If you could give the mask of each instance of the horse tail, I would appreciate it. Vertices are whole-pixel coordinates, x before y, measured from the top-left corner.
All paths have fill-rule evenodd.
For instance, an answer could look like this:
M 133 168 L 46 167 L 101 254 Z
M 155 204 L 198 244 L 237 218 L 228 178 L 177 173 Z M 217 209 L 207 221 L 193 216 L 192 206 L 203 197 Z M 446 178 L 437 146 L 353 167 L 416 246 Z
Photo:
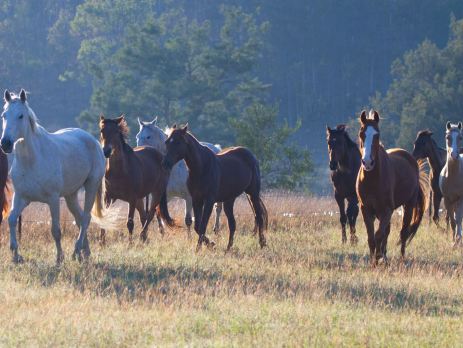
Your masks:
M 5 185 L 3 191 L 0 195 L 2 200 L 3 200 L 2 211 L 2 219 L 6 219 L 9 215 L 11 202 L 13 195 L 13 191 L 11 178 L 9 177 L 8 177 L 5 183 Z
M 410 243 L 415 236 L 421 222 L 424 214 L 427 208 L 428 201 L 428 197 L 429 181 L 428 176 L 425 170 L 425 161 L 418 161 L 419 171 L 419 180 L 418 195 L 416 203 L 413 209 L 412 222 L 410 226 L 408 235 L 406 237 L 405 242 Z
M 98 224 L 102 228 L 108 230 L 116 230 L 120 225 L 122 223 L 120 211 L 113 205 L 106 204 L 105 198 L 107 193 L 106 188 L 106 181 L 105 177 L 103 177 L 99 186 L 97 192 L 91 214 L 94 222 Z
M 167 194 L 165 191 L 161 197 L 161 198 L 160 202 L 156 208 L 159 215 L 164 222 L 170 227 L 178 227 L 177 223 L 175 221 L 170 215 L 168 209 L 167 198 Z

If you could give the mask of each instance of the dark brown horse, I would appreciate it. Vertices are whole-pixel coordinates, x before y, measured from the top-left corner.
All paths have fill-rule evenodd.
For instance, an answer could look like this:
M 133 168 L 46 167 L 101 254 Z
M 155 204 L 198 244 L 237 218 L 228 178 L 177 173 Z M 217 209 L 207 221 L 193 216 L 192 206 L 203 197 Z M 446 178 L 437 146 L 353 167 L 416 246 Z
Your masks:
M 443 196 L 439 187 L 439 176 L 446 162 L 446 158 L 447 154 L 445 149 L 439 147 L 432 137 L 432 132 L 428 130 L 423 130 L 417 133 L 417 137 L 414 143 L 414 147 L 412 155 L 418 160 L 427 159 L 431 170 L 429 176 L 431 192 L 430 193 L 429 215 L 435 223 L 439 227 L 439 214 L 440 204 Z M 447 230 L 449 223 L 449 217 L 447 213 L 446 219 L 447 223 Z
M 386 151 L 380 142 L 379 115 L 376 111 L 371 111 L 368 119 L 365 111 L 362 111 L 360 118 L 361 127 L 359 133 L 360 146 L 362 155 L 362 164 L 358 176 L 356 186 L 361 210 L 367 231 L 371 263 L 376 264 L 381 257 L 386 263 L 387 241 L 390 230 L 390 222 L 393 211 L 403 205 L 403 214 L 402 227 L 400 233 L 401 253 L 404 258 L 406 245 L 416 234 L 426 207 L 426 196 L 425 191 L 427 183 L 427 177 L 424 170 L 420 169 L 415 159 L 406 151 L 402 149 L 391 149 Z M 379 220 L 379 226 L 375 234 L 374 228 L 375 217 Z
M 264 203 L 260 197 L 261 183 L 259 164 L 253 154 L 247 149 L 243 147 L 236 147 L 227 149 L 216 155 L 208 148 L 200 144 L 194 136 L 187 131 L 187 126 L 178 128 L 174 125 L 169 136 L 166 141 L 167 152 L 163 164 L 167 168 L 172 168 L 175 163 L 184 159 L 188 167 L 189 175 L 187 185 L 192 197 L 195 220 L 194 227 L 199 236 L 198 243 L 198 250 L 202 244 L 213 245 L 205 235 L 207 226 L 215 202 L 223 202 L 223 208 L 228 220 L 230 234 L 227 250 L 232 247 L 236 225 L 233 210 L 235 199 L 244 192 L 248 195 L 258 228 L 260 246 L 264 247 L 267 243 L 263 232 L 267 227 L 268 216 Z
M 107 205 L 119 199 L 129 203 L 127 226 L 131 238 L 133 232 L 134 224 L 133 220 L 135 209 L 139 212 L 141 223 L 143 227 L 140 237 L 144 242 L 147 238 L 147 228 L 154 216 L 156 207 L 159 207 L 158 212 L 164 221 L 170 226 L 175 225 L 167 210 L 166 187 L 170 172 L 162 167 L 162 155 L 152 147 L 146 146 L 133 148 L 125 142 L 129 131 L 124 116 L 114 119 L 106 119 L 101 115 L 99 124 L 101 136 L 100 140 L 105 157 L 109 159 L 106 166 L 105 181 L 106 188 L 105 201 Z M 145 213 L 142 199 L 151 193 L 151 205 L 149 211 Z
M 339 208 L 340 214 L 340 221 L 342 229 L 342 243 L 347 242 L 346 229 L 346 223 L 349 222 L 350 230 L 350 240 L 351 244 L 355 244 L 358 240 L 356 234 L 356 220 L 359 212 L 357 195 L 355 186 L 358 172 L 360 167 L 361 157 L 360 152 L 355 142 L 351 140 L 345 129 L 345 125 L 338 125 L 334 130 L 327 126 L 327 139 L 331 173 L 331 178 L 333 185 L 335 198 Z M 345 208 L 345 200 L 347 200 L 347 211 Z

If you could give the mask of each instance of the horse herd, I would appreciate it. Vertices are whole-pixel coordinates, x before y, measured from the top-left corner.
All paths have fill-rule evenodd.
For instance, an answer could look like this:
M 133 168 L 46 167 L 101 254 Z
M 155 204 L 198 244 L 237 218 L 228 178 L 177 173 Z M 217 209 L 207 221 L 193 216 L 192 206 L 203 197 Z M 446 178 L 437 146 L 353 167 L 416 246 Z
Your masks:
M 14 263 L 24 261 L 18 251 L 17 226 L 20 237 L 20 221 L 22 210 L 32 202 L 41 202 L 49 205 L 51 216 L 51 231 L 56 245 L 58 265 L 64 258 L 61 242 L 60 217 L 60 198 L 63 197 L 80 230 L 74 248 L 73 257 L 81 260 L 91 255 L 87 232 L 91 217 L 101 228 L 100 241 L 104 242 L 106 229 L 116 228 L 119 215 L 112 203 L 121 199 L 129 204 L 127 227 L 131 240 L 134 227 L 134 212 L 138 211 L 142 228 L 140 238 L 146 242 L 148 226 L 156 215 L 163 232 L 162 220 L 169 226 L 178 226 L 170 216 L 167 203 L 170 197 L 177 196 L 186 200 L 185 221 L 189 231 L 193 220 L 191 214 L 192 208 L 194 213 L 194 228 L 199 237 L 197 247 L 215 245 L 206 236 L 206 229 L 211 213 L 216 202 L 223 202 L 223 209 L 228 220 L 229 232 L 228 251 L 233 245 L 236 226 L 233 211 L 235 199 L 245 192 L 255 217 L 255 230 L 258 235 L 261 248 L 266 245 L 267 211 L 260 196 L 261 180 L 258 161 L 250 151 L 243 147 L 234 147 L 223 150 L 211 144 L 201 144 L 188 130 L 187 125 L 182 127 L 173 126 L 166 135 L 155 122 L 139 122 L 140 131 L 137 135 L 137 147 L 133 148 L 127 143 L 128 129 L 124 116 L 112 119 L 99 116 L 100 141 L 81 129 L 69 128 L 50 133 L 38 124 L 36 115 L 29 105 L 25 90 L 16 95 L 6 90 L 4 94 L 4 107 L 2 115 L 3 131 L 0 143 L 2 150 L 0 154 L 0 204 L 3 208 L 2 218 L 8 216 L 10 235 L 10 246 Z M 219 217 L 222 207 L 221 203 L 216 205 L 215 231 L 219 228 Z M 12 152 L 14 156 L 9 178 L 6 154 Z M 79 204 L 78 195 L 82 187 L 85 191 L 83 207 Z M 11 210 L 8 202 L 13 195 Z M 10 179 L 14 187 L 14 195 L 11 190 Z
M 399 148 L 386 150 L 380 141 L 379 116 L 377 111 L 372 110 L 368 116 L 365 110 L 360 114 L 359 147 L 348 135 L 345 125 L 339 125 L 333 129 L 327 126 L 327 139 L 332 182 L 336 201 L 339 207 L 343 244 L 347 241 L 346 226 L 349 222 L 351 243 L 357 242 L 355 225 L 359 210 L 359 204 L 367 231 L 371 262 L 376 265 L 381 258 L 387 263 L 387 241 L 391 226 L 391 218 L 393 211 L 399 207 L 403 207 L 402 226 L 400 232 L 401 253 L 404 258 L 406 246 L 415 235 L 421 222 L 427 203 L 427 191 L 430 186 L 430 200 L 433 204 L 433 220 L 439 227 L 439 209 L 442 197 L 447 211 L 447 227 L 450 221 L 456 246 L 462 243 L 463 195 L 463 159 L 460 155 L 462 136 L 462 124 L 446 123 L 446 150 L 438 147 L 429 130 L 420 131 L 417 136 L 412 154 Z M 426 158 L 430 166 L 429 182 L 423 164 Z M 374 228 L 375 219 L 379 220 L 378 229 Z M 344 204 L 347 200 L 347 210 Z
M 31 202 L 42 202 L 49 205 L 51 216 L 51 230 L 57 249 L 57 263 L 61 263 L 64 257 L 61 245 L 60 214 L 60 198 L 63 197 L 80 230 L 74 248 L 73 257 L 81 260 L 91 255 L 87 232 L 91 217 L 101 228 L 100 241 L 104 243 L 106 229 L 114 229 L 119 216 L 112 203 L 121 199 L 129 204 L 127 225 L 131 240 L 134 228 L 134 212 L 138 211 L 142 228 L 140 239 L 147 241 L 147 227 L 156 215 L 162 234 L 165 224 L 172 227 L 178 225 L 169 215 L 167 200 L 175 196 L 185 200 L 185 222 L 189 235 L 194 216 L 194 229 L 198 235 L 197 250 L 204 244 L 212 248 L 215 244 L 205 235 L 212 209 L 216 207 L 215 231 L 219 230 L 219 218 L 222 206 L 228 221 L 229 231 L 228 251 L 233 245 L 236 226 L 233 209 L 236 198 L 245 192 L 254 216 L 255 230 L 261 247 L 266 246 L 265 230 L 268 224 L 268 214 L 261 197 L 261 176 L 258 161 L 250 151 L 243 147 L 233 147 L 222 150 L 220 146 L 199 142 L 188 130 L 188 125 L 180 127 L 173 125 L 166 133 L 157 126 L 157 119 L 147 123 L 138 120 L 140 129 L 136 137 L 138 146 L 133 148 L 127 143 L 128 127 L 124 116 L 112 119 L 99 116 L 100 141 L 81 129 L 69 128 L 50 133 L 38 124 L 36 115 L 29 105 L 25 90 L 16 95 L 6 90 L 4 94 L 3 127 L 0 156 L 0 202 L 3 209 L 1 218 L 8 216 L 11 250 L 14 263 L 23 261 L 18 251 L 17 228 L 20 237 L 21 213 Z M 431 193 L 434 209 L 433 220 L 438 223 L 440 202 L 443 196 L 456 243 L 461 243 L 461 226 L 463 215 L 463 157 L 459 156 L 462 139 L 462 125 L 447 124 L 446 133 L 447 151 L 438 148 L 430 131 L 421 131 L 415 141 L 413 155 L 402 149 L 385 150 L 380 141 L 379 114 L 375 111 L 360 114 L 359 146 L 350 138 L 343 124 L 333 129 L 327 127 L 327 139 L 335 198 L 339 206 L 343 243 L 347 241 L 346 224 L 349 223 L 351 244 L 357 243 L 356 220 L 360 207 L 367 231 L 371 262 L 375 264 L 381 259 L 387 262 L 387 241 L 391 226 L 391 216 L 396 208 L 403 206 L 403 217 L 400 235 L 401 252 L 404 257 L 406 245 L 416 234 L 426 208 L 428 177 L 418 160 L 427 158 L 430 164 Z M 9 177 L 6 152 L 15 154 Z M 83 207 L 79 204 L 78 195 L 82 187 L 85 191 Z M 375 219 L 380 220 L 376 233 L 374 226 Z M 8 202 L 13 195 L 11 210 Z M 12 194 L 10 179 L 15 187 Z

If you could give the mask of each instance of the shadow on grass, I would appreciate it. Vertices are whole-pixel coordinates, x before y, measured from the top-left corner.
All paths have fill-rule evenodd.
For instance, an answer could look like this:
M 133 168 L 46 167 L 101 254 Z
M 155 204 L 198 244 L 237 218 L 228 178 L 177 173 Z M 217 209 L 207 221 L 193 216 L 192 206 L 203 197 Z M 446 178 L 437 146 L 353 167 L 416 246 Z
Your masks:
M 411 310 L 427 316 L 445 315 L 450 316 L 461 316 L 463 300 L 435 292 L 418 289 L 411 289 L 405 285 L 390 286 L 373 282 L 357 283 L 351 279 L 334 278 L 330 270 L 342 268 L 345 263 L 357 268 L 368 268 L 368 257 L 352 253 L 333 253 L 329 261 L 317 261 L 326 274 L 311 276 L 304 278 L 293 277 L 289 275 L 267 274 L 260 272 L 244 272 L 243 274 L 225 273 L 215 269 L 203 269 L 196 267 L 180 265 L 138 265 L 116 264 L 101 261 L 85 264 L 69 263 L 60 268 L 44 263 L 31 262 L 24 266 L 30 274 L 33 284 L 37 281 L 44 287 L 52 287 L 58 283 L 64 283 L 84 293 L 106 297 L 115 297 L 119 300 L 131 302 L 137 300 L 180 304 L 193 295 L 205 297 L 223 297 L 252 295 L 263 298 L 268 297 L 278 300 L 288 300 L 296 297 L 316 301 L 322 299 L 333 301 L 344 301 L 355 306 L 359 305 L 396 311 Z M 414 260 L 415 264 L 422 262 Z

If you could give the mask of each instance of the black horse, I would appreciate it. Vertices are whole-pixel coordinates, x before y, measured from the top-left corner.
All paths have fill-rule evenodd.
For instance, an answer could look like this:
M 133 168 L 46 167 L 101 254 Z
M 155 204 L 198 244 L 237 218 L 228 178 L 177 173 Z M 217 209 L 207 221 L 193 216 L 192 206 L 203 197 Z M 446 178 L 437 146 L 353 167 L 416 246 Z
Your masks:
M 361 162 L 361 155 L 356 143 L 351 140 L 345 129 L 345 125 L 338 125 L 334 130 L 327 126 L 327 139 L 331 173 L 331 178 L 333 185 L 335 198 L 340 210 L 340 221 L 342 228 L 342 243 L 347 242 L 346 229 L 346 223 L 349 222 L 350 230 L 350 240 L 351 244 L 355 244 L 358 240 L 356 234 L 356 220 L 359 212 L 357 195 L 356 190 L 356 181 Z M 345 200 L 347 200 L 347 211 L 345 208 Z
M 235 199 L 245 191 L 251 204 L 259 234 L 259 242 L 261 247 L 267 246 L 264 231 L 268 224 L 268 213 L 260 196 L 261 182 L 259 164 L 256 158 L 246 147 L 235 147 L 223 150 L 217 155 L 208 148 L 200 144 L 194 136 L 187 131 L 187 126 L 178 128 L 174 125 L 169 136 L 165 142 L 167 150 L 163 163 L 164 168 L 170 169 L 180 160 L 185 159 L 189 174 L 187 185 L 192 197 L 195 220 L 194 227 L 199 236 L 198 243 L 198 249 L 204 243 L 209 246 L 213 245 L 205 235 L 208 222 L 215 202 L 224 202 L 223 208 L 228 220 L 230 234 L 227 250 L 232 247 L 236 225 L 233 210 Z
M 432 137 L 432 132 L 428 130 L 423 130 L 417 133 L 417 137 L 414 143 L 413 155 L 416 160 L 420 160 L 427 159 L 430 166 L 430 184 L 431 188 L 430 193 L 430 198 L 429 211 L 429 217 L 432 213 L 432 219 L 439 227 L 439 209 L 442 198 L 442 194 L 439 187 L 439 176 L 446 162 L 446 158 L 447 154 L 445 149 L 439 147 Z M 448 230 L 449 219 L 448 214 L 446 217 L 447 225 Z

